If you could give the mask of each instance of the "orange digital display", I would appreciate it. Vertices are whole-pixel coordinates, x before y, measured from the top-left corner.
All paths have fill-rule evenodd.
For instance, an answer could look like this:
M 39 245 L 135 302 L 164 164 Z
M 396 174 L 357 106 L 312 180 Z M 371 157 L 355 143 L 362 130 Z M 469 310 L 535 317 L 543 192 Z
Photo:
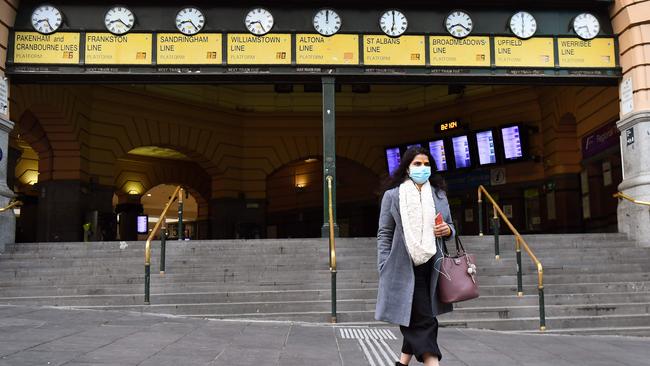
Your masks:
M 442 132 L 454 130 L 458 128 L 460 126 L 458 122 L 458 121 L 453 120 L 455 121 L 442 122 L 437 124 L 437 130 L 438 132 Z

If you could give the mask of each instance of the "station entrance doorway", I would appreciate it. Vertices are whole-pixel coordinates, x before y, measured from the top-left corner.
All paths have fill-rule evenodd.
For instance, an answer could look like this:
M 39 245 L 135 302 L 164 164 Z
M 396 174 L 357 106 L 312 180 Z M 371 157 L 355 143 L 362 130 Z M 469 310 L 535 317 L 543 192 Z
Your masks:
M 327 176 L 332 177 L 337 233 L 342 236 L 374 236 L 382 182 L 406 148 L 416 143 L 431 150 L 447 183 L 454 219 L 464 234 L 477 234 L 479 220 L 475 192 L 478 185 L 487 186 L 522 232 L 616 231 L 616 201 L 609 198 L 622 178 L 616 125 L 619 113 L 617 85 L 621 74 L 617 43 L 604 5 L 577 1 L 571 4 L 537 6 L 533 14 L 539 18 L 537 33 L 527 38 L 504 26 L 516 9 L 506 3 L 490 11 L 467 2 L 475 19 L 485 19 L 467 34 L 453 34 L 443 23 L 455 9 L 433 9 L 416 1 L 409 4 L 410 25 L 397 35 L 375 23 L 379 10 L 343 7 L 337 13 L 346 20 L 339 35 L 322 35 L 308 22 L 314 10 L 305 5 L 265 10 L 278 16 L 272 30 L 260 35 L 240 21 L 249 9 L 204 4 L 205 28 L 195 35 L 178 34 L 165 20 L 172 6 L 139 4 L 128 9 L 138 20 L 132 29 L 118 35 L 106 31 L 100 9 L 63 1 L 58 10 L 70 19 L 61 29 L 46 36 L 31 24 L 31 8 L 20 6 L 10 37 L 6 70 L 11 78 L 11 119 L 17 122 L 10 139 L 10 186 L 25 202 L 19 213 L 18 237 L 26 241 L 79 240 L 89 212 L 96 213 L 98 226 L 111 226 L 119 214 L 130 221 L 143 211 L 143 195 L 158 185 L 183 185 L 196 201 L 191 237 L 196 239 L 314 237 L 326 232 Z M 580 34 L 580 28 L 568 27 L 586 11 L 601 25 L 595 35 Z

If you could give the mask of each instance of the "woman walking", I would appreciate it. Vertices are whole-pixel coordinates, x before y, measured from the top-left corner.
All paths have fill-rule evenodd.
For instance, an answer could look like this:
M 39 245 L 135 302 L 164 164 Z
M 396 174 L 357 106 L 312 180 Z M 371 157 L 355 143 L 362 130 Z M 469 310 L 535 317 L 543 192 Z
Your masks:
M 431 169 L 435 167 L 435 163 L 427 149 L 419 147 L 411 147 L 405 152 L 397 169 L 387 182 L 382 200 L 377 239 L 378 255 L 379 285 L 375 319 L 399 325 L 403 338 L 400 360 L 396 362 L 396 366 L 408 365 L 412 357 L 428 366 L 438 365 L 442 356 L 437 343 L 438 325 L 436 315 L 452 311 L 452 304 L 444 304 L 439 301 L 436 292 L 442 249 L 436 238 L 451 238 L 455 233 L 445 192 L 444 182 L 440 176 L 431 177 Z M 437 226 L 434 222 L 437 213 L 442 214 L 443 222 Z

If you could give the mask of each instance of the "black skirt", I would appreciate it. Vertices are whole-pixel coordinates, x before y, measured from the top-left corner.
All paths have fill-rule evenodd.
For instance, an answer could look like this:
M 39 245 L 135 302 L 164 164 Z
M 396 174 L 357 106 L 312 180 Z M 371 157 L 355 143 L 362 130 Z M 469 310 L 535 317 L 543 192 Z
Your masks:
M 437 356 L 440 361 L 442 356 L 437 343 L 438 325 L 437 319 L 432 314 L 432 309 L 430 291 L 431 273 L 434 263 L 434 258 L 419 266 L 414 266 L 415 283 L 410 322 L 408 327 L 400 326 L 400 330 L 403 336 L 402 353 L 414 355 L 419 362 L 424 362 L 423 356 L 426 352 Z

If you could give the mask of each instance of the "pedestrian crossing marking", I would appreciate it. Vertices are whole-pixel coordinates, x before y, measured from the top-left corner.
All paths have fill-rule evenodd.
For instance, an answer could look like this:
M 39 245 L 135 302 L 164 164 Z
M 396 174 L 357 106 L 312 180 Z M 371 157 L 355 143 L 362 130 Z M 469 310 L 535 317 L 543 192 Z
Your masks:
M 357 340 L 370 366 L 393 366 L 398 357 L 385 340 L 397 340 L 391 329 L 375 328 L 359 328 L 343 327 L 339 329 L 340 338 L 345 339 Z

